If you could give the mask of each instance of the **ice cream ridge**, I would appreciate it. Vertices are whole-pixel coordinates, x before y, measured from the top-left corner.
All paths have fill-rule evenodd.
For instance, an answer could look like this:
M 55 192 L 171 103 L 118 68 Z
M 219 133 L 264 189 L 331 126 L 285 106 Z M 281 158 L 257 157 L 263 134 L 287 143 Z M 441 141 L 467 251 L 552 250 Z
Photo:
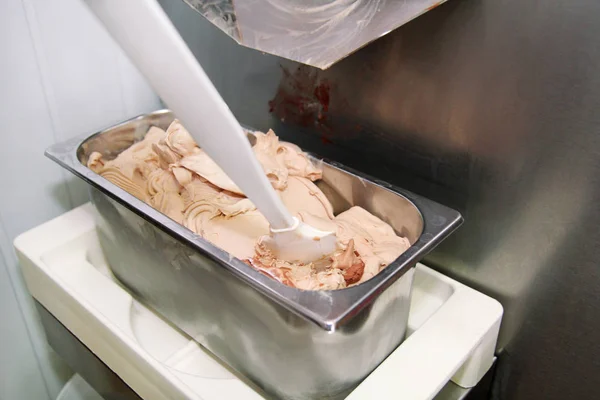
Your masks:
M 207 240 L 265 274 L 289 286 L 307 290 L 333 290 L 359 284 L 373 277 L 410 247 L 409 241 L 395 233 L 392 227 L 361 207 L 353 207 L 335 216 L 330 202 L 315 184 L 322 176 L 322 172 L 296 145 L 279 140 L 273 131 L 253 133 L 256 139 L 253 150 L 272 185 L 292 215 L 316 228 L 336 232 L 338 250 L 326 258 L 310 263 L 293 263 L 277 259 L 261 241 L 269 235 L 269 223 L 234 183 L 196 143 L 179 121 L 175 119 L 166 131 L 156 127 L 150 128 L 143 140 L 134 144 L 112 160 L 105 160 L 99 152 L 92 153 L 88 161 L 89 168 Z

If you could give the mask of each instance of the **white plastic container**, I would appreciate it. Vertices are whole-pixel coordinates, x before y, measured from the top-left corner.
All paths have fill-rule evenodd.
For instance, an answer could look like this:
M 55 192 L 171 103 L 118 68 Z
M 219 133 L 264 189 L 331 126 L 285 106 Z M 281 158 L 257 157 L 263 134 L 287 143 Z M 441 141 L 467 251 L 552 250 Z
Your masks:
M 148 400 L 185 399 L 219 400 L 224 399 L 261 399 L 264 395 L 255 389 L 245 377 L 235 374 L 189 337 L 174 328 L 136 300 L 110 273 L 98 242 L 92 205 L 87 204 L 19 236 L 15 244 L 27 285 L 32 295 L 98 357 L 143 398 Z M 465 388 L 476 385 L 493 363 L 494 351 L 502 314 L 502 307 L 497 301 L 419 264 L 416 268 L 408 324 L 408 338 L 346 398 L 352 400 L 388 399 L 419 400 L 432 399 L 450 380 Z

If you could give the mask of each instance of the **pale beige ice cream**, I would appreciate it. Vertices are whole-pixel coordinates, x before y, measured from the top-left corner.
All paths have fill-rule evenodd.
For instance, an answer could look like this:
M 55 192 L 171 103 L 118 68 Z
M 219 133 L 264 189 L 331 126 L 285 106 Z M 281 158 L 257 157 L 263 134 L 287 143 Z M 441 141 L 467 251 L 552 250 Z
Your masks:
M 339 250 L 327 258 L 309 264 L 291 263 L 276 259 L 262 243 L 262 238 L 269 234 L 269 224 L 253 204 L 195 142 L 182 125 L 176 119 L 166 131 L 152 126 L 143 140 L 130 147 L 113 160 L 104 160 L 100 153 L 92 153 L 88 161 L 88 167 L 102 176 L 224 250 L 284 284 L 302 289 L 315 290 L 327 290 L 338 289 L 363 282 L 371 278 L 393 261 L 410 246 L 407 239 L 396 235 L 390 226 L 360 207 L 354 207 L 334 217 L 331 204 L 322 192 L 313 182 L 319 180 L 322 173 L 296 145 L 279 141 L 273 130 L 266 133 L 255 132 L 256 142 L 253 149 L 268 178 L 290 212 L 302 220 L 317 228 L 336 232 Z

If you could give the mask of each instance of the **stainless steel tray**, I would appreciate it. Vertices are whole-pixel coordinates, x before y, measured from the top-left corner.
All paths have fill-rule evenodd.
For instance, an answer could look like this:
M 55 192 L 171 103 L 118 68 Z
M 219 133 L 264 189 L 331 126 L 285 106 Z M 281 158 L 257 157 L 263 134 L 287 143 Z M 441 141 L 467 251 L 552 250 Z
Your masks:
M 413 266 L 461 224 L 462 218 L 458 212 L 409 192 L 365 176 L 333 162 L 322 161 L 323 178 L 318 184 L 332 203 L 336 214 L 353 205 L 361 206 L 390 224 L 397 232 L 408 238 L 413 246 L 375 277 L 360 285 L 336 291 L 306 291 L 286 286 L 258 272 L 93 172 L 86 167 L 87 158 L 95 150 L 111 159 L 145 135 L 151 125 L 166 129 L 174 117 L 170 111 L 162 110 L 138 117 L 95 134 L 52 146 L 46 155 L 90 184 L 92 200 L 97 209 L 100 241 L 114 275 L 141 299 L 234 368 L 251 379 L 269 393 L 285 398 L 342 398 L 403 341 L 406 330 Z

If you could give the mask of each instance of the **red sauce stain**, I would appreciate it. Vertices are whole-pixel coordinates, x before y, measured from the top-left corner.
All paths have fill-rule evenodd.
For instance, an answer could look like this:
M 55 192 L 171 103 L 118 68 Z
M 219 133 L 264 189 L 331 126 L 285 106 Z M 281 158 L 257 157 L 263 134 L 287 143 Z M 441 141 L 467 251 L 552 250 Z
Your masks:
M 323 107 L 324 112 L 329 112 L 330 94 L 330 88 L 329 83 L 326 81 L 317 86 L 314 90 L 314 95 Z
M 299 66 L 293 73 L 282 66 L 283 76 L 274 98 L 268 103 L 269 111 L 287 123 L 308 127 L 315 127 L 324 134 L 331 131 L 329 117 L 331 97 L 331 84 L 325 79 L 320 77 L 318 71 L 305 66 Z M 331 143 L 329 139 L 324 139 L 324 143 Z
M 268 102 L 269 112 L 276 116 L 283 122 L 288 124 L 311 128 L 319 132 L 323 144 L 331 144 L 339 140 L 347 140 L 362 133 L 363 127 L 352 118 L 348 119 L 348 112 L 352 107 L 346 98 L 340 97 L 336 87 L 327 79 L 321 76 L 319 71 L 306 66 L 299 66 L 296 70 L 291 71 L 282 66 L 283 76 L 274 98 Z M 338 111 L 337 118 L 333 118 L 335 110 L 332 110 L 332 103 Z M 346 118 L 340 118 L 339 110 L 345 110 L 341 115 L 346 114 Z M 332 101 L 336 95 L 335 102 Z

